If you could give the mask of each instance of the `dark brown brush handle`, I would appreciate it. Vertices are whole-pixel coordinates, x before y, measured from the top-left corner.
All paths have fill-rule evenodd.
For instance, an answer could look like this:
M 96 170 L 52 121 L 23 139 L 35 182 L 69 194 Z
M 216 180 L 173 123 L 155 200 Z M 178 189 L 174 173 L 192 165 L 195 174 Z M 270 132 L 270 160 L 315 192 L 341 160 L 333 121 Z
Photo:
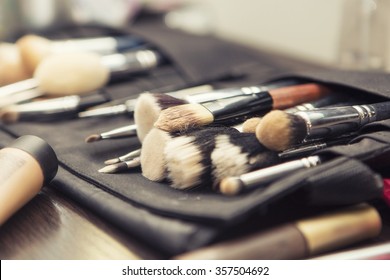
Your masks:
M 306 241 L 301 232 L 292 223 L 263 232 L 232 241 L 219 244 L 178 256 L 177 259 L 201 259 L 208 260 L 215 259 L 222 260 L 239 259 L 243 260 L 258 259 L 278 259 L 282 260 L 295 259 L 301 259 L 308 256 Z
M 318 84 L 312 83 L 305 84 L 292 86 L 291 86 L 270 90 L 269 92 L 272 97 L 273 101 L 273 109 L 284 109 L 292 107 L 296 105 L 315 100 L 317 100 L 326 95 L 330 93 L 330 90 L 326 87 Z

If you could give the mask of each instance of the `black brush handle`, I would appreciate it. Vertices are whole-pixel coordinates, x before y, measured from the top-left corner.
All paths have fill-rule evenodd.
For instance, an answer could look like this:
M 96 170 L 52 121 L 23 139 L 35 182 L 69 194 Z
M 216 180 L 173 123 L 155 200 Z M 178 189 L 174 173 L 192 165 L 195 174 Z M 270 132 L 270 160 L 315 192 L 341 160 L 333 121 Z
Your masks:
M 386 102 L 377 103 L 370 105 L 371 106 L 375 109 L 376 115 L 376 121 L 378 121 L 388 119 L 390 118 L 390 101 Z

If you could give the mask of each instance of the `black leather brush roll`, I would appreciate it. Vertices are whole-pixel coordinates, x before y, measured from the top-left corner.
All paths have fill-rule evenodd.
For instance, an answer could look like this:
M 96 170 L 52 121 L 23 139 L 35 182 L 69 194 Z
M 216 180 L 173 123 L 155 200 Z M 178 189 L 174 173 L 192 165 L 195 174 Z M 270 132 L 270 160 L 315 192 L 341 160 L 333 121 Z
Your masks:
M 182 191 L 171 188 L 168 184 L 151 182 L 144 178 L 138 169 L 116 174 L 102 174 L 98 172 L 105 160 L 117 157 L 140 147 L 137 137 L 118 140 L 106 140 L 88 144 L 84 142 L 86 136 L 130 124 L 134 121 L 126 115 L 116 117 L 63 120 L 50 123 L 20 123 L 9 125 L 2 125 L 1 144 L 7 144 L 11 139 L 24 134 L 34 134 L 47 140 L 54 148 L 60 161 L 59 173 L 51 185 L 127 232 L 141 239 L 170 256 L 196 248 L 215 241 L 229 229 L 238 230 L 238 226 L 251 219 L 259 223 L 271 214 L 268 209 L 289 196 L 302 202 L 293 207 L 325 206 L 331 207 L 371 200 L 380 197 L 381 185 L 378 175 L 381 169 L 371 166 L 370 158 L 390 150 L 390 143 L 378 140 L 371 135 L 385 133 L 388 127 L 383 126 L 370 132 L 367 137 L 351 145 L 351 150 L 340 148 L 343 153 L 333 152 L 331 160 L 313 169 L 302 171 L 277 181 L 264 190 L 257 190 L 234 197 L 227 197 L 209 190 L 197 189 L 189 191 Z M 130 32 L 143 36 L 170 58 L 171 63 L 157 68 L 146 74 L 138 75 L 120 83 L 111 84 L 104 89 L 112 98 L 133 97 L 144 91 L 154 91 L 171 90 L 211 82 L 221 87 L 240 85 L 252 85 L 280 78 L 295 77 L 306 80 L 314 80 L 338 87 L 353 94 L 363 95 L 369 101 L 390 99 L 390 81 L 385 74 L 343 71 L 328 69 L 250 49 L 211 37 L 191 35 L 168 29 L 152 21 L 148 21 L 121 32 Z M 362 151 L 369 149 L 366 157 L 354 153 L 355 148 Z M 353 196 L 348 197 L 349 192 L 356 192 Z M 366 140 L 375 141 L 366 145 Z M 338 196 L 341 190 L 344 197 Z

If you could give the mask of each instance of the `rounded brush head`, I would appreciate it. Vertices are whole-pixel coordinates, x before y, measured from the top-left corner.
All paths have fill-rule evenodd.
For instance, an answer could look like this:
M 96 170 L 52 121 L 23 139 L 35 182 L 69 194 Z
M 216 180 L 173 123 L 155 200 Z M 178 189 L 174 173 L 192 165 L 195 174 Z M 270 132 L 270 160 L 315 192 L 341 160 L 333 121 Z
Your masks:
M 41 61 L 50 54 L 51 45 L 51 41 L 47 39 L 33 34 L 29 34 L 22 37 L 15 43 L 19 48 L 22 60 L 29 74 L 33 74 L 35 70 Z
M 243 188 L 244 186 L 241 180 L 237 177 L 228 177 L 220 181 L 219 187 L 219 191 L 224 194 L 226 195 L 230 195 L 230 196 L 238 194 Z
M 255 133 L 257 125 L 258 125 L 261 120 L 261 118 L 259 117 L 254 117 L 246 120 L 242 125 L 242 132 L 247 133 Z
M 186 103 L 186 101 L 165 94 L 153 93 L 142 93 L 138 98 L 134 108 L 134 120 L 137 127 L 137 135 L 141 143 L 152 128 L 153 128 L 154 124 L 158 118 L 161 111 L 172 106 L 180 105 Z
M 38 82 L 40 90 L 48 94 L 57 96 L 79 94 L 87 93 L 100 88 L 107 83 L 110 75 L 109 71 L 102 63 L 99 55 L 92 53 L 71 53 L 67 54 L 63 54 L 51 55 L 42 61 L 34 72 L 34 77 Z
M 167 131 L 182 131 L 197 127 L 204 126 L 213 122 L 214 121 L 214 117 L 212 113 L 200 104 L 186 104 L 184 105 L 174 106 L 162 111 L 158 119 L 154 125 L 158 128 Z
M 293 114 L 289 114 L 279 110 L 274 110 L 264 116 L 256 128 L 256 136 L 260 143 L 269 149 L 275 151 L 283 151 L 302 142 L 307 135 L 307 131 L 306 122 L 302 118 L 298 116 Z
M 13 44 L 5 43 L 1 43 L 0 46 L 0 86 L 14 83 L 23 80 L 28 79 L 30 76 L 25 66 L 22 61 L 20 53 L 17 47 Z
M 166 175 L 166 163 L 164 153 L 164 149 L 168 142 L 173 138 L 167 132 L 160 130 L 154 127 L 146 136 L 143 141 L 141 153 L 140 158 L 142 173 L 143 176 L 152 181 L 161 181 L 165 179 Z

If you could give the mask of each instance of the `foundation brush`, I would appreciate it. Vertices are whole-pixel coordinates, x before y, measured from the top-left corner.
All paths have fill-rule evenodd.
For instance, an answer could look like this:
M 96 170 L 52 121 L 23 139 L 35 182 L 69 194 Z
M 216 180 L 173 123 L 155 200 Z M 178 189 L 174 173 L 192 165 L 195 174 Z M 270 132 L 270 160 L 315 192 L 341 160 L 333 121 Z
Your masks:
M 330 107 L 322 109 L 318 109 L 299 112 L 292 114 L 277 110 L 271 112 L 264 116 L 256 129 L 256 135 L 258 139 L 263 145 L 272 150 L 281 151 L 306 143 L 323 139 L 332 139 L 339 136 L 347 134 L 355 133 L 365 124 L 390 118 L 390 101 L 366 105 L 359 105 L 339 107 Z
M 168 131 L 175 131 L 184 130 L 189 128 L 202 126 L 213 123 L 220 124 L 231 124 L 236 122 L 240 122 L 244 119 L 253 115 L 261 115 L 266 113 L 273 109 L 283 109 L 291 107 L 298 104 L 318 99 L 330 93 L 330 90 L 324 86 L 312 83 L 277 88 L 265 91 L 259 86 L 241 88 L 237 89 L 234 94 L 232 93 L 228 97 L 200 104 L 189 104 L 173 107 L 163 111 L 155 124 L 156 127 Z

